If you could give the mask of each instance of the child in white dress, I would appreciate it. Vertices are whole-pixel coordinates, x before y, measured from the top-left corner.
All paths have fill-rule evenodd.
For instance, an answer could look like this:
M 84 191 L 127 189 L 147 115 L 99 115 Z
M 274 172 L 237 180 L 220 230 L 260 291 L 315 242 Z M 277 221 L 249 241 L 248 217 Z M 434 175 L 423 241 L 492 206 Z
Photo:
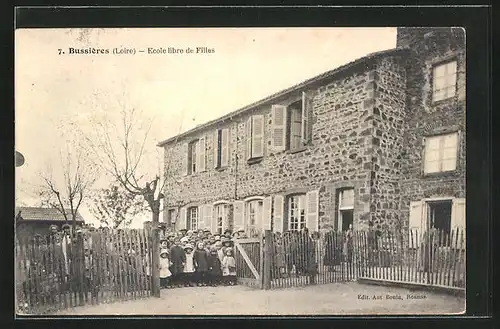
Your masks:
M 169 286 L 169 278 L 170 278 L 172 274 L 169 268 L 171 264 L 168 256 L 169 252 L 168 249 L 162 249 L 160 252 L 160 259 L 159 263 L 160 269 L 160 287 L 163 288 L 168 288 Z
M 225 255 L 222 262 L 223 278 L 225 284 L 232 285 L 236 285 L 237 280 L 236 279 L 236 264 L 235 260 L 233 256 L 233 251 L 231 247 L 227 247 L 225 251 Z

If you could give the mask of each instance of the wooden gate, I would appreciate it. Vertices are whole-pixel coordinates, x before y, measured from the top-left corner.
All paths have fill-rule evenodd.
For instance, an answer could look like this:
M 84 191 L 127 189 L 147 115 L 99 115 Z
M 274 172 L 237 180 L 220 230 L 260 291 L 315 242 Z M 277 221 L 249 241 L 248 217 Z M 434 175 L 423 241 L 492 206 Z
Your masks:
M 261 289 L 263 286 L 263 275 L 262 277 L 263 270 L 264 258 L 262 244 L 262 238 L 248 238 L 242 239 L 235 240 L 235 255 L 237 278 L 239 284 L 249 285 L 250 286 Z

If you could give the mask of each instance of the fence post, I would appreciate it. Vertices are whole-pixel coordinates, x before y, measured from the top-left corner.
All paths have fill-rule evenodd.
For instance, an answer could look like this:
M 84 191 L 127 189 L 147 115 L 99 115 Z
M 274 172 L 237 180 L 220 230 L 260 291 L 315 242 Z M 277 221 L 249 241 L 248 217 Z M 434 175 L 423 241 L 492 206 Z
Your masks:
M 264 249 L 264 253 L 263 274 L 263 285 L 264 289 L 269 290 L 271 287 L 271 265 L 272 257 L 273 239 L 272 232 L 269 230 L 265 230 L 264 241 L 263 245 Z

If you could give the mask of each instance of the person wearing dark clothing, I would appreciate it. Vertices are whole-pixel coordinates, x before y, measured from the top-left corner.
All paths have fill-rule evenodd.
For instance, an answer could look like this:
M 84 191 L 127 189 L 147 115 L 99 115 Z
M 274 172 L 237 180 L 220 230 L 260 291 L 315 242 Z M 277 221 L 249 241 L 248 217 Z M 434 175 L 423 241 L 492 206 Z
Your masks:
M 210 254 L 208 256 L 208 268 L 209 284 L 213 286 L 217 286 L 221 283 L 222 275 L 222 263 L 218 253 L 218 250 L 216 246 L 211 246 L 210 250 Z
M 170 260 L 172 264 L 170 270 L 171 274 L 172 272 L 171 283 L 174 285 L 180 286 L 181 282 L 181 278 L 186 260 L 185 250 L 180 246 L 180 240 L 176 239 L 173 246 L 170 249 Z
M 209 267 L 208 264 L 208 253 L 204 248 L 204 244 L 201 242 L 199 242 L 193 256 L 194 263 L 197 281 L 198 285 L 206 286 L 208 282 L 207 279 L 207 275 Z

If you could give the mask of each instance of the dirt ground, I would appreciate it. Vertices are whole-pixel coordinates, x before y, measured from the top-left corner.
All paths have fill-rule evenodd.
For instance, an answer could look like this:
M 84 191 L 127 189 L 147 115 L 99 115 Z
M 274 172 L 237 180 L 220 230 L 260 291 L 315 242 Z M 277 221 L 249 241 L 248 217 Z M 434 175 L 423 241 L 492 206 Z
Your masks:
M 161 298 L 151 298 L 131 301 L 80 307 L 61 311 L 55 314 L 68 316 L 75 315 L 364 315 L 387 314 L 454 314 L 461 313 L 465 308 L 465 299 L 448 295 L 413 291 L 400 288 L 393 288 L 352 283 L 337 283 L 295 288 L 268 290 L 258 290 L 243 286 L 215 287 L 201 287 L 166 289 L 161 291 Z M 415 296 L 424 296 L 424 299 L 407 299 L 408 294 Z M 388 299 L 387 295 L 395 296 L 399 295 L 402 299 Z M 379 300 L 372 299 L 375 296 L 382 296 Z M 365 295 L 367 299 L 362 299 L 361 295 Z

